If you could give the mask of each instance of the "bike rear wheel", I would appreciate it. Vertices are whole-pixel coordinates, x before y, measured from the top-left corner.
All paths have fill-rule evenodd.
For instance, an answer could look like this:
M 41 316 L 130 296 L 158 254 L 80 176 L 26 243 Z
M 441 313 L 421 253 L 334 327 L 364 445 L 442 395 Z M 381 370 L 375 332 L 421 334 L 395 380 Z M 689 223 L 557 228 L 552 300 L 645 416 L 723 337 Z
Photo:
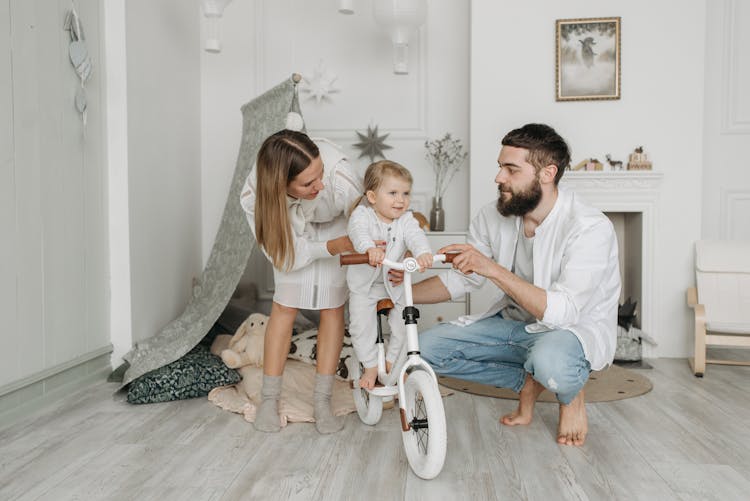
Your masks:
M 361 364 L 358 359 L 354 355 L 352 386 L 353 396 L 357 412 L 362 422 L 368 425 L 374 425 L 378 423 L 382 416 L 383 404 L 383 398 L 372 394 L 366 390 L 359 387 L 359 382 L 363 369 Z
M 404 406 L 404 419 L 410 429 L 402 432 L 403 443 L 409 464 L 416 475 L 424 479 L 431 479 L 437 476 L 442 469 L 446 455 L 447 441 L 445 414 L 442 400 L 437 383 L 430 374 L 421 369 L 410 374 L 406 380 L 404 388 L 405 399 Z

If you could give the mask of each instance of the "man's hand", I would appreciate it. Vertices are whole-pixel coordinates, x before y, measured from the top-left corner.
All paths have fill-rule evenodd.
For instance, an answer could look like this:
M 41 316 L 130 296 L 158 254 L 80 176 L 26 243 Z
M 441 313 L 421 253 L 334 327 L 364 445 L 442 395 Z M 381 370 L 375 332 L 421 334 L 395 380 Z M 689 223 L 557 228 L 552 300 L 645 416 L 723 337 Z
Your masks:
M 453 260 L 453 267 L 464 274 L 475 273 L 485 277 L 489 277 L 496 272 L 498 266 L 496 262 L 486 256 L 469 244 L 451 244 L 440 249 L 438 253 L 442 254 L 447 253 L 459 253 Z
M 404 272 L 401 270 L 389 269 L 388 274 L 388 278 L 392 285 L 397 286 L 403 283 Z

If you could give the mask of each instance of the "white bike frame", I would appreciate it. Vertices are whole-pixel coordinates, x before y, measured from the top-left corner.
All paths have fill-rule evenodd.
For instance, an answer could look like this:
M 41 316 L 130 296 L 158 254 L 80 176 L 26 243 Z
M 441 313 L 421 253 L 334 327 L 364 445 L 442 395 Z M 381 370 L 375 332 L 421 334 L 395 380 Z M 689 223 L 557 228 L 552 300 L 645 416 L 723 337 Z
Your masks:
M 406 343 L 405 347 L 407 355 L 406 359 L 399 372 L 397 381 L 398 385 L 399 405 L 402 409 L 405 404 L 404 386 L 405 376 L 411 369 L 418 368 L 427 371 L 436 382 L 437 378 L 433 370 L 422 358 L 419 350 L 418 331 L 418 327 L 417 323 L 406 323 Z M 385 259 L 382 265 L 398 270 L 404 271 L 403 283 L 405 307 L 413 307 L 412 274 L 419 270 L 420 266 L 415 258 L 410 257 L 399 263 Z M 433 262 L 442 262 L 446 259 L 444 254 L 433 255 Z M 409 429 L 408 424 L 402 421 L 402 427 L 405 431 Z
M 437 382 L 437 377 L 432 368 L 422 358 L 419 351 L 418 330 L 418 323 L 407 323 L 405 327 L 406 333 L 406 342 L 402 350 L 406 351 L 406 358 L 399 370 L 398 361 L 394 364 L 393 371 L 398 370 L 398 376 L 394 381 L 393 373 L 385 373 L 385 358 L 383 346 L 379 344 L 378 355 L 378 378 L 384 386 L 375 387 L 366 391 L 374 395 L 384 397 L 399 394 L 399 406 L 403 411 L 405 404 L 404 383 L 406 374 L 415 369 L 427 371 L 433 380 Z M 413 306 L 412 274 L 418 271 L 420 266 L 414 257 L 406 257 L 403 262 L 397 262 L 387 259 L 383 260 L 382 265 L 396 270 L 403 271 L 404 311 Z M 433 256 L 433 263 L 446 261 L 446 254 L 438 254 Z M 402 427 L 405 432 L 409 429 L 409 425 L 404 420 L 402 411 Z M 393 387 L 394 382 L 397 386 L 397 390 Z M 403 358 L 399 355 L 399 361 Z
M 379 329 L 378 356 L 378 378 L 383 385 L 368 389 L 359 388 L 359 381 L 352 381 L 353 395 L 359 416 L 365 424 L 374 425 L 381 419 L 383 397 L 398 395 L 402 437 L 408 462 L 415 474 L 424 479 L 431 479 L 438 475 L 444 464 L 447 441 L 445 415 L 436 375 L 433 370 L 420 355 L 417 322 L 418 312 L 413 303 L 412 276 L 421 267 L 415 258 L 407 258 L 402 262 L 395 262 L 387 259 L 383 260 L 382 265 L 403 272 L 404 306 L 403 315 L 406 334 L 406 340 L 390 373 L 385 372 L 386 367 L 382 336 Z M 341 265 L 367 264 L 369 260 L 367 254 L 341 255 Z M 438 254 L 433 257 L 433 262 L 452 262 L 456 254 Z

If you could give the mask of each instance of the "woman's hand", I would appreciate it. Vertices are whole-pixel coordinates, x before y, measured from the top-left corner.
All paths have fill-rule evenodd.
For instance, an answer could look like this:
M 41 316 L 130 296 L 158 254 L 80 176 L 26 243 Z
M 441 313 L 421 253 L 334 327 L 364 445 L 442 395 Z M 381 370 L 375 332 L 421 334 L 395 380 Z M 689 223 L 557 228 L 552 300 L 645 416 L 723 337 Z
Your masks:
M 354 250 L 352 243 L 348 236 L 345 235 L 328 241 L 326 246 L 329 253 L 333 256 L 343 253 L 348 252 L 353 252 Z

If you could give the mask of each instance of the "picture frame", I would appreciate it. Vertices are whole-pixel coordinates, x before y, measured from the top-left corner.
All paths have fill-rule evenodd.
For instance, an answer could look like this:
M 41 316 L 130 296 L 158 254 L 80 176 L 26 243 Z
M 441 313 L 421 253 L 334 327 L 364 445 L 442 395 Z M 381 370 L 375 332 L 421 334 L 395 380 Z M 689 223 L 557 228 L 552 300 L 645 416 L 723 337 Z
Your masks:
M 621 66 L 620 53 L 621 17 L 564 19 L 556 20 L 556 101 L 615 100 L 621 97 Z

